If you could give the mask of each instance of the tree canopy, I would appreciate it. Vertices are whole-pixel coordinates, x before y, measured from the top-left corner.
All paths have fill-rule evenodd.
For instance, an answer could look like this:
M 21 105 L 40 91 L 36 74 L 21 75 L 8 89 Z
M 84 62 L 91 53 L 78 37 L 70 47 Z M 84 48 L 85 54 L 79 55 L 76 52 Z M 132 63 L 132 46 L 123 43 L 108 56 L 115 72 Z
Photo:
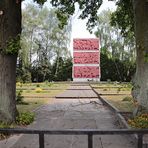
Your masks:
M 117 4 L 117 9 L 116 11 L 112 13 L 111 20 L 111 25 L 114 26 L 118 26 L 119 28 L 120 30 L 121 28 L 121 33 L 124 37 L 133 38 L 134 34 L 134 14 L 133 9 L 132 0 L 123 0 L 125 1 L 120 0 L 118 2 L 117 0 L 116 6 Z
M 57 15 L 61 23 L 60 22 L 60 27 L 62 27 L 67 23 L 67 19 L 72 15 L 74 14 L 76 7 L 77 5 L 81 11 L 81 13 L 79 17 L 79 18 L 84 19 L 88 19 L 87 26 L 88 30 L 91 31 L 92 27 L 94 27 L 97 23 L 97 14 L 98 10 L 100 7 L 102 3 L 102 0 L 51 0 L 51 3 L 54 7 L 58 7 Z

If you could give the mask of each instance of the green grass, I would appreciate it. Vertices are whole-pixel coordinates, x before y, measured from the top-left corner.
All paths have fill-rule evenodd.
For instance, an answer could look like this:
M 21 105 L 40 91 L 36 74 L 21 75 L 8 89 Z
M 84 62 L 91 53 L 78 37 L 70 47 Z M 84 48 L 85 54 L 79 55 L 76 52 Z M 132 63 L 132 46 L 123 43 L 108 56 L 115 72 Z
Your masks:
M 32 111 L 36 109 L 38 107 L 42 105 L 47 104 L 51 102 L 55 96 L 61 93 L 67 89 L 70 84 L 60 83 L 56 84 L 52 83 L 28 83 L 22 84 L 18 83 L 17 86 L 17 91 L 22 90 L 23 101 L 28 103 L 28 105 L 21 105 L 23 104 L 17 105 L 17 108 L 20 113 L 21 112 Z M 36 91 L 37 89 L 41 89 L 41 91 Z M 57 90 L 52 90 L 55 89 Z M 38 86 L 40 87 L 37 87 Z
M 106 95 L 108 96 L 103 96 L 101 97 L 108 101 L 114 106 L 121 111 L 130 112 L 132 112 L 134 108 L 134 105 L 132 101 L 123 101 L 123 100 L 125 97 L 125 95 L 121 96 L 123 95 L 110 96 L 112 95 Z M 130 95 L 127 97 L 132 97 Z
M 48 102 L 52 101 L 52 99 L 42 98 L 24 98 L 24 101 L 30 104 L 26 105 L 21 105 L 23 104 L 17 105 L 17 108 L 20 113 L 21 112 L 25 112 L 29 111 L 32 112 L 33 111 L 38 107 L 45 104 L 50 103 Z
M 125 83 L 127 84 L 121 83 L 117 83 L 119 84 L 115 83 L 104 84 L 98 83 L 100 84 L 94 84 L 91 86 L 96 87 L 95 90 L 100 94 L 104 94 L 101 97 L 105 99 L 118 109 L 121 111 L 130 112 L 132 112 L 134 108 L 134 105 L 132 101 L 131 100 L 133 99 L 129 100 L 125 99 L 126 98 L 132 98 L 131 94 L 131 91 L 132 87 L 130 83 Z M 111 94 L 116 94 L 114 95 L 109 95 Z M 126 101 L 123 101 L 124 100 Z

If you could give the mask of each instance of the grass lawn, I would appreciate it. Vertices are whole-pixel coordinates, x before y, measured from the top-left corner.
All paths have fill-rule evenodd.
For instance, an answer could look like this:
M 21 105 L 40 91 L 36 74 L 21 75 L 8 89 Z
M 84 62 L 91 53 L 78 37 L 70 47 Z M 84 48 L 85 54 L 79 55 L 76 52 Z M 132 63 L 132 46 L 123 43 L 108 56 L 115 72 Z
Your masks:
M 132 101 L 124 101 L 122 100 L 126 97 L 132 97 L 129 95 L 130 96 L 124 95 L 118 95 L 114 96 L 112 95 L 108 95 L 106 96 L 102 96 L 102 98 L 106 100 L 112 104 L 114 106 L 121 111 L 128 112 L 132 112 L 134 108 L 134 105 Z
M 28 83 L 24 84 L 20 83 L 17 83 L 17 92 L 22 91 L 21 95 L 24 97 L 23 100 L 25 102 L 29 104 L 27 105 L 21 105 L 23 104 L 17 105 L 17 108 L 20 113 L 21 112 L 32 111 L 36 109 L 38 107 L 42 105 L 47 104 L 53 101 L 54 97 L 59 94 L 66 90 L 70 84 L 62 83 L 55 83 L 57 84 L 51 83 Z
M 24 98 L 24 101 L 30 104 L 26 105 L 24 105 L 20 104 L 22 105 L 17 105 L 17 108 L 19 112 L 25 112 L 29 111 L 32 112 L 33 111 L 38 107 L 45 104 L 50 103 L 50 101 L 54 100 L 50 98 L 51 99 L 45 98 Z
M 110 83 L 108 84 L 94 84 L 92 85 L 99 94 L 101 94 L 101 97 L 109 102 L 114 106 L 121 111 L 130 112 L 132 112 L 134 108 L 134 105 L 132 99 L 131 92 L 131 88 L 132 88 L 130 84 L 126 83 L 128 84 L 121 84 L 123 83 L 119 84 Z

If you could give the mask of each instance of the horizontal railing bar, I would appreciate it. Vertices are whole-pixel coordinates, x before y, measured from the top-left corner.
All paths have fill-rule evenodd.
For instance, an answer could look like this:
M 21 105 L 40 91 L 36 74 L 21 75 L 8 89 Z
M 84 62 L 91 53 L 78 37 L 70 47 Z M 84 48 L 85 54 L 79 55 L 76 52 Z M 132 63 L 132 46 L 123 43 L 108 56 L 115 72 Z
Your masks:
M 86 135 L 90 134 L 95 135 L 110 135 L 117 134 L 115 135 L 130 134 L 148 134 L 148 129 L 121 129 L 105 130 L 86 129 L 73 129 L 57 130 L 41 130 L 27 129 L 23 129 L 7 128 L 0 128 L 0 133 L 8 133 L 15 134 L 13 133 L 18 134 L 38 134 L 43 133 L 43 134 L 60 135 Z

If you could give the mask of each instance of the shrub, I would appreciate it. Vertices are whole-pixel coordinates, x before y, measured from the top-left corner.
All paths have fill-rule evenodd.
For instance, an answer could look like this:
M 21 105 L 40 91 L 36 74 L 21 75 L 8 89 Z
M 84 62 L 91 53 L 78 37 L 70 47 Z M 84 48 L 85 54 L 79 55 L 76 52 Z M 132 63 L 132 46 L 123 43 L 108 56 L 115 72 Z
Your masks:
M 10 125 L 6 123 L 2 122 L 0 122 L 0 128 L 13 128 L 13 125 L 12 124 Z M 7 137 L 11 135 L 7 133 L 0 133 L 0 140 L 3 139 L 7 138 Z
M 0 128 L 14 128 L 16 125 L 17 124 L 18 125 L 28 125 L 34 121 L 34 114 L 30 112 L 22 112 L 24 113 L 19 113 L 19 114 L 16 118 L 16 124 L 11 124 L 3 123 L 5 122 L 0 122 Z M 10 133 L 0 133 L 0 140 L 5 139 L 11 135 Z
M 51 87 L 52 85 L 52 83 L 48 83 L 48 86 Z
M 118 87 L 117 92 L 120 92 L 121 91 L 121 87 Z
M 132 97 L 127 96 L 123 98 L 122 101 L 129 101 L 129 102 L 133 100 Z
M 17 86 L 18 86 L 22 87 L 22 83 L 21 82 L 17 82 L 16 85 Z
M 106 88 L 104 88 L 103 91 L 108 91 L 108 89 Z
M 130 119 L 129 118 L 128 123 L 132 128 L 136 128 L 141 129 L 142 128 L 143 129 L 144 128 L 148 128 L 148 114 L 141 114 L 141 115 L 134 117 L 136 118 Z
M 34 113 L 28 112 L 22 112 L 21 114 L 20 112 L 16 119 L 16 123 L 19 125 L 28 125 L 34 121 Z
M 16 100 L 17 104 L 21 104 L 23 101 L 24 97 L 22 96 L 22 92 L 24 91 L 21 90 L 17 92 L 16 96 Z
M 40 87 L 40 84 L 37 84 L 36 87 Z
M 16 102 L 17 104 L 28 105 L 30 103 L 24 102 L 23 98 L 24 100 L 24 96 L 22 96 L 22 92 L 24 91 L 21 90 L 17 92 L 16 97 Z
M 41 93 L 43 90 L 40 88 L 36 88 L 35 91 L 37 93 Z

